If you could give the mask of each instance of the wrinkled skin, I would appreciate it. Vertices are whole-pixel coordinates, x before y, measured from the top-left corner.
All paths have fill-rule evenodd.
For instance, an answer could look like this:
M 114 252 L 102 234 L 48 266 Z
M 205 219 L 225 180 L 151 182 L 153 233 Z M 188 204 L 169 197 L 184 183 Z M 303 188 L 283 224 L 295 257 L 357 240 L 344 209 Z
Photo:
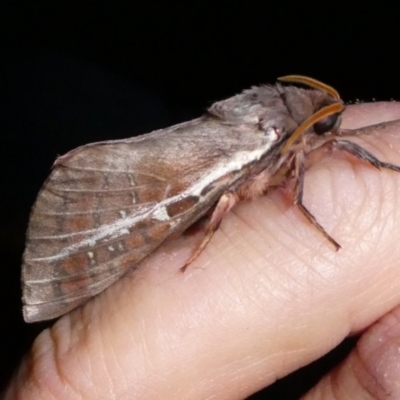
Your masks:
M 400 296 L 399 247 L 400 225 L 400 174 L 385 170 L 381 172 L 366 164 L 345 155 L 335 153 L 323 157 L 306 172 L 304 202 L 325 228 L 343 246 L 337 253 L 292 205 L 289 191 L 283 188 L 266 197 L 240 204 L 226 216 L 219 230 L 201 256 L 182 274 L 178 269 L 185 261 L 196 238 L 185 237 L 165 244 L 134 274 L 129 274 L 82 307 L 62 317 L 49 329 L 40 334 L 9 386 L 6 399 L 183 399 L 241 399 L 327 353 L 350 334 L 363 333 L 356 347 L 346 361 L 325 377 L 303 399 L 375 399 L 400 398 Z M 375 103 L 347 107 L 342 127 L 349 128 L 400 118 L 400 103 Z M 395 126 L 356 140 L 383 160 L 400 164 L 400 128 Z

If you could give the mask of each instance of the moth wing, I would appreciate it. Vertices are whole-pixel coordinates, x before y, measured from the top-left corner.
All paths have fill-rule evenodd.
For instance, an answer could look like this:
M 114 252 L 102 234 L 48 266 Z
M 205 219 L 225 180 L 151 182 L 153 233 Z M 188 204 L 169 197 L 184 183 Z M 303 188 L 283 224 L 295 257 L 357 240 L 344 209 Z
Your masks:
M 229 175 L 220 177 L 218 184 L 204 178 L 222 157 L 229 157 L 226 151 L 222 156 L 215 144 L 217 130 L 221 133 L 230 128 L 216 125 L 209 142 L 203 140 L 209 129 L 200 119 L 165 130 L 130 139 L 90 144 L 74 150 L 57 160 L 50 175 L 39 194 L 31 214 L 22 269 L 24 317 L 27 322 L 51 319 L 64 314 L 77 307 L 112 284 L 128 270 L 148 255 L 173 233 L 183 231 L 201 216 L 215 202 L 230 183 Z M 210 183 L 199 207 L 198 202 L 201 189 L 206 183 Z

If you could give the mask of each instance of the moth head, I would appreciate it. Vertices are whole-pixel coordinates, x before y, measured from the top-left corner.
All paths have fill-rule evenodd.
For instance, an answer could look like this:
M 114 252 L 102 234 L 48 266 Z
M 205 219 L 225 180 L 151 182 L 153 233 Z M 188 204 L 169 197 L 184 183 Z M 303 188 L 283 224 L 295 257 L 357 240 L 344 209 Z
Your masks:
M 303 121 L 290 137 L 282 150 L 282 152 L 286 151 L 300 136 L 311 127 L 312 127 L 315 134 L 321 135 L 339 128 L 341 123 L 341 115 L 344 111 L 345 107 L 337 91 L 332 87 L 312 78 L 298 75 L 290 75 L 283 77 L 277 79 L 280 81 L 298 83 L 304 84 L 320 92 L 319 100 L 316 111 Z

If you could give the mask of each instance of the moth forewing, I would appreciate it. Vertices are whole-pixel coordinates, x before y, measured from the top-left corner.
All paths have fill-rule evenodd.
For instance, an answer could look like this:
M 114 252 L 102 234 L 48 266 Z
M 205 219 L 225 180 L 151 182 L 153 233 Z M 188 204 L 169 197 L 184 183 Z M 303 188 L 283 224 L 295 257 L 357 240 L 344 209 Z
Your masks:
M 161 132 L 127 140 L 100 143 L 84 146 L 61 157 L 56 161 L 53 171 L 41 190 L 32 211 L 22 269 L 24 316 L 27 322 L 57 317 L 83 303 L 113 283 L 131 267 L 135 266 L 172 234 L 182 232 L 205 213 L 225 191 L 246 176 L 246 166 L 261 158 L 277 138 L 275 132 L 265 134 L 256 127 L 229 125 L 214 117 L 207 117 L 173 127 Z M 224 146 L 218 145 L 219 139 L 229 144 Z M 193 164 L 188 166 L 186 160 L 191 160 Z
M 169 237 L 181 233 L 212 208 L 213 212 L 203 238 L 184 267 L 199 255 L 213 235 L 225 213 L 239 201 L 262 195 L 271 187 L 295 175 L 297 189 L 295 200 L 301 206 L 304 175 L 304 159 L 322 142 L 313 129 L 318 123 L 326 130 L 336 125 L 343 106 L 336 91 L 308 78 L 294 76 L 290 80 L 308 84 L 312 89 L 280 85 L 255 87 L 229 99 L 215 103 L 204 116 L 195 120 L 134 138 L 89 144 L 58 158 L 32 209 L 23 259 L 22 273 L 24 317 L 28 323 L 58 317 L 82 304 L 111 285 L 129 269 L 134 268 Z M 333 145 L 370 162 L 367 155 L 337 140 Z M 309 212 L 309 219 L 330 239 Z

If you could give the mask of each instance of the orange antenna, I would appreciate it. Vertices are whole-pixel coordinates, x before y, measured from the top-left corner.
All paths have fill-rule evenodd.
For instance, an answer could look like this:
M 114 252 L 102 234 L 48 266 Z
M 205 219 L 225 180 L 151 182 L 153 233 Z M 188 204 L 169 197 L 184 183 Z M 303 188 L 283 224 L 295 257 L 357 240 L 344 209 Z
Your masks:
M 342 112 L 345 108 L 343 104 L 338 103 L 334 103 L 321 109 L 312 115 L 303 122 L 293 133 L 286 142 L 285 146 L 281 150 L 281 154 L 288 150 L 291 145 L 311 126 L 317 122 L 331 115 Z
M 340 96 L 338 92 L 332 87 L 315 79 L 308 77 L 300 75 L 286 75 L 288 76 L 279 77 L 278 80 L 283 82 L 300 83 L 325 92 L 331 95 L 335 98 L 339 100 Z

